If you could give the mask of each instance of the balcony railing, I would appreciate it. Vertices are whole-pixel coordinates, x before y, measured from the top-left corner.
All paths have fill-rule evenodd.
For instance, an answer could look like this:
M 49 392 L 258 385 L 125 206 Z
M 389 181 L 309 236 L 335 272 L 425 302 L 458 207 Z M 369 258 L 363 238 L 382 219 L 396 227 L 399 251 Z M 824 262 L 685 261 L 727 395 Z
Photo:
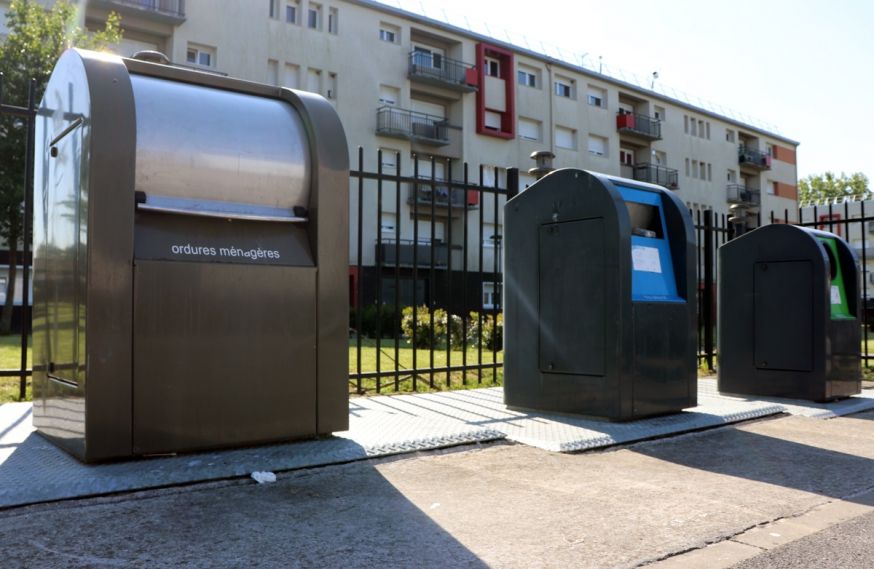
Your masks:
M 437 146 L 441 146 L 449 144 L 448 124 L 445 118 L 409 110 L 402 109 L 390 106 L 382 106 L 377 111 L 377 134 L 410 140 Z
M 771 157 L 769 153 L 763 152 L 757 149 L 740 144 L 739 147 L 739 165 L 748 167 L 759 170 L 769 170 L 771 167 Z
M 92 0 L 91 5 L 108 9 L 114 9 L 124 14 L 134 14 L 148 17 L 150 16 L 160 21 L 175 24 L 180 24 L 185 21 L 185 0 Z
M 442 55 L 426 52 L 414 51 L 409 54 L 409 77 L 414 80 L 418 80 L 441 86 L 469 92 L 477 89 L 478 78 L 475 67 L 471 64 L 444 57 Z
M 634 180 L 660 185 L 670 189 L 678 189 L 678 170 L 660 165 L 648 163 L 639 163 L 632 166 L 626 165 L 622 165 L 623 176 L 627 176 L 629 172 Z
M 727 192 L 726 201 L 731 204 L 744 204 L 752 206 L 759 206 L 761 202 L 760 190 L 751 188 L 737 184 L 729 184 L 727 187 Z
M 448 266 L 449 246 L 441 241 L 437 240 L 432 242 L 424 241 L 429 236 L 422 236 L 421 241 L 386 239 L 376 243 L 376 257 L 378 262 L 385 266 L 431 266 L 433 253 L 433 262 L 435 267 L 444 267 Z
M 659 140 L 662 138 L 661 133 L 661 120 L 637 113 L 629 113 L 621 110 L 616 116 L 617 129 L 619 132 L 632 135 L 649 140 Z

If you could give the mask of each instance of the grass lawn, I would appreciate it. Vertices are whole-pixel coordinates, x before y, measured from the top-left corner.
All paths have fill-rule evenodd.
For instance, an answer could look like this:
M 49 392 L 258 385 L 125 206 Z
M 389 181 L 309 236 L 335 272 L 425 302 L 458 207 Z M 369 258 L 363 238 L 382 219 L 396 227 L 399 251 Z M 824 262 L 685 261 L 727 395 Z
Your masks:
M 21 352 L 20 347 L 21 337 L 18 335 L 10 335 L 6 336 L 0 336 L 0 370 L 18 370 L 20 367 L 20 356 Z M 14 401 L 18 401 L 19 391 L 19 377 L 0 377 L 0 404 Z M 31 364 L 31 343 L 29 338 L 28 343 L 28 368 Z M 26 400 L 31 400 L 30 383 L 29 378 L 28 383 Z
M 503 351 L 498 351 L 496 355 L 484 347 L 482 353 L 482 365 L 498 363 L 497 373 L 491 368 L 469 370 L 465 373 L 460 371 L 446 372 L 447 362 L 453 367 L 462 365 L 465 354 L 461 349 L 453 349 L 448 355 L 445 346 L 439 347 L 433 354 L 433 363 L 434 373 L 423 371 L 431 368 L 431 352 L 427 349 L 411 349 L 404 340 L 400 340 L 397 358 L 399 373 L 397 389 L 395 389 L 395 348 L 393 339 L 382 339 L 378 359 L 381 371 L 390 371 L 391 375 L 380 378 L 381 393 L 405 392 L 442 391 L 502 385 L 503 379 Z M 377 371 L 377 356 L 376 339 L 362 339 L 361 362 L 361 373 Z M 349 374 L 358 373 L 356 338 L 349 339 Z M 362 378 L 361 383 L 361 393 L 376 394 L 377 382 L 376 378 Z M 469 346 L 466 353 L 466 361 L 468 366 L 476 365 L 480 361 L 477 346 Z M 415 390 L 413 386 L 413 375 L 409 370 L 413 369 L 414 351 L 416 359 L 416 368 L 421 371 L 415 376 Z M 357 385 L 355 380 L 350 380 L 350 394 L 357 394 Z

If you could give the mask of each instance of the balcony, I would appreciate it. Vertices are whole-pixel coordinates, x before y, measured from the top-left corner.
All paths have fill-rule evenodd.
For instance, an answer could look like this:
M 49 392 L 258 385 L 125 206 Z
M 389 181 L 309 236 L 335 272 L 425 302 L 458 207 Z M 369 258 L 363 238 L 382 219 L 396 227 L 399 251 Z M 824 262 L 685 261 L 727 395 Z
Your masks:
M 478 76 L 473 65 L 428 52 L 414 51 L 409 54 L 409 64 L 408 75 L 411 80 L 464 92 L 472 92 L 477 90 Z
M 428 213 L 433 204 L 434 208 L 449 209 L 457 209 L 474 208 L 478 206 L 479 196 L 476 190 L 467 191 L 463 188 L 452 188 L 449 183 L 444 180 L 438 179 L 423 178 L 421 183 L 413 185 L 407 202 L 410 206 L 417 206 L 419 213 Z
M 738 148 L 739 150 L 738 158 L 740 166 L 756 170 L 762 171 L 771 169 L 771 158 L 770 154 L 761 151 L 757 149 L 740 144 Z
M 88 7 L 117 11 L 123 16 L 137 16 L 158 22 L 177 26 L 185 22 L 185 0 L 91 0 Z
M 402 109 L 390 106 L 382 106 L 377 111 L 377 134 L 408 140 L 434 146 L 444 146 L 450 144 L 448 124 L 445 118 L 409 110 Z
M 621 165 L 621 176 L 640 181 L 660 185 L 670 189 L 678 189 L 678 170 L 655 164 L 647 163 L 639 163 L 634 165 Z
M 727 187 L 726 201 L 730 204 L 740 204 L 758 207 L 761 202 L 760 191 L 757 189 L 749 188 L 745 186 L 737 184 L 729 184 Z
M 617 129 L 620 133 L 651 141 L 659 140 L 662 138 L 661 133 L 661 124 L 660 120 L 644 115 L 637 113 L 628 113 L 621 110 L 617 115 L 616 119 Z
M 425 241 L 429 236 L 421 236 L 418 243 L 412 240 L 404 240 L 386 239 L 376 243 L 376 260 L 384 266 L 403 266 L 407 267 L 420 266 L 430 267 L 433 253 L 435 267 L 444 267 L 448 266 L 449 246 L 438 239 L 432 242 Z

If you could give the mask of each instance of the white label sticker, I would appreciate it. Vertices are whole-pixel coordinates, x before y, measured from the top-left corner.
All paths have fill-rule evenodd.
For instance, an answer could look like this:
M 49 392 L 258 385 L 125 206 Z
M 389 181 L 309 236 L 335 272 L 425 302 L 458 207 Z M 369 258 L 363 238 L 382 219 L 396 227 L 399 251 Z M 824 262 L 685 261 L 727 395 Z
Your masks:
M 639 246 L 632 246 L 632 260 L 633 270 L 656 273 L 662 273 L 658 248 L 653 247 Z
M 831 287 L 831 304 L 835 305 L 836 303 L 837 305 L 841 304 L 841 298 L 839 286 L 833 285 Z

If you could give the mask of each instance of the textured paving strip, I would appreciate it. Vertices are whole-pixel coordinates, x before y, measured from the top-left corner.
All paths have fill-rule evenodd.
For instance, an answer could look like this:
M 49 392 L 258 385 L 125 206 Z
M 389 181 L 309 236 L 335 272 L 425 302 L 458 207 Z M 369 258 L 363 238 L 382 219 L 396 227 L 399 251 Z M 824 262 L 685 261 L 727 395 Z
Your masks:
M 613 423 L 545 413 L 529 413 L 510 410 L 503 405 L 503 390 L 498 388 L 439 393 L 355 398 L 350 401 L 350 430 L 324 439 L 225 451 L 212 452 L 85 466 L 61 451 L 33 431 L 30 404 L 20 403 L 0 405 L 0 508 L 63 499 L 244 476 L 254 471 L 283 471 L 464 444 L 506 439 L 551 451 L 570 452 L 599 448 L 728 424 L 783 412 L 786 408 L 779 403 L 720 396 L 715 390 L 715 380 L 705 380 L 700 383 L 698 407 L 673 415 L 626 423 Z

